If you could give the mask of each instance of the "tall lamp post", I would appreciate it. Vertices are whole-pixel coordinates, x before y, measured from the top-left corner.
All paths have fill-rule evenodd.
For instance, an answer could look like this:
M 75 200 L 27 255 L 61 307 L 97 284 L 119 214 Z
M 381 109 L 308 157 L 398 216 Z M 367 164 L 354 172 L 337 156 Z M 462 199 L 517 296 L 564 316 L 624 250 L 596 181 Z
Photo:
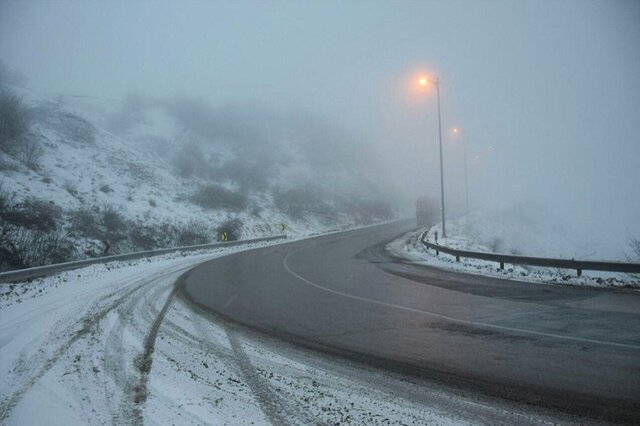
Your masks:
M 441 198 L 442 227 L 442 237 L 446 238 L 445 206 L 444 193 L 443 163 L 442 136 L 441 116 L 440 99 L 440 92 L 439 88 L 440 82 L 438 77 L 434 80 L 423 76 L 419 80 L 419 85 L 425 87 L 429 83 L 434 84 L 436 88 L 437 96 L 438 120 L 439 149 L 440 168 Z
M 466 214 L 467 218 L 469 214 L 469 206 L 468 185 L 468 175 L 467 168 L 468 170 L 467 157 L 467 151 L 466 140 L 462 138 L 464 169 L 465 194 L 465 200 Z M 454 135 L 459 135 L 460 131 L 458 128 L 453 128 Z

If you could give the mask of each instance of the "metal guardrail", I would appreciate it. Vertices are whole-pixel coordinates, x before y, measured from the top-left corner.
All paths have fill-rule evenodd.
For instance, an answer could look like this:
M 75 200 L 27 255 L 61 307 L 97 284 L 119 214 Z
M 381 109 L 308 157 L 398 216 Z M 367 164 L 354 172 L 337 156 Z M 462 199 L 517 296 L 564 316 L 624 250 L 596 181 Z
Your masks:
M 461 257 L 478 259 L 499 262 L 500 269 L 504 269 L 504 263 L 558 268 L 565 269 L 573 269 L 577 271 L 577 275 L 581 276 L 583 270 L 608 271 L 613 272 L 640 273 L 640 263 L 596 261 L 534 257 L 471 251 L 454 249 L 425 241 L 426 231 L 420 237 L 421 243 L 427 247 L 435 250 L 437 255 L 441 252 L 449 254 L 456 257 L 456 261 L 459 262 Z
M 0 283 L 5 283 L 18 282 L 46 276 L 61 272 L 80 268 L 95 264 L 106 263 L 116 261 L 135 260 L 143 258 L 178 252 L 194 251 L 198 250 L 222 247 L 230 247 L 258 242 L 263 242 L 281 239 L 285 239 L 287 235 L 278 235 L 274 236 L 252 239 L 213 243 L 181 247 L 129 253 L 62 263 L 17 270 L 0 273 Z

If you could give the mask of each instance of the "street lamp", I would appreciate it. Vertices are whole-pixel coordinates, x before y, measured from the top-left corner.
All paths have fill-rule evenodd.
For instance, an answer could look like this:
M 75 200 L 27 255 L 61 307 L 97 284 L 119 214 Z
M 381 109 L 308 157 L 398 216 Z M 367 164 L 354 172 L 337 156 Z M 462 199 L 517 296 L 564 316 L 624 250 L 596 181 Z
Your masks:
M 423 87 L 426 87 L 428 83 L 434 84 L 436 88 L 437 96 L 438 118 L 439 151 L 440 167 L 441 198 L 442 226 L 442 237 L 446 238 L 445 208 L 444 191 L 443 164 L 442 135 L 440 97 L 440 92 L 439 87 L 440 83 L 439 78 L 431 79 L 425 76 L 421 76 L 418 81 L 418 84 Z
M 469 208 L 468 185 L 468 175 L 467 168 L 468 170 L 467 159 L 467 150 L 466 141 L 463 137 L 462 141 L 463 149 L 464 171 L 465 192 L 466 214 L 468 218 L 469 212 Z M 455 135 L 459 135 L 461 131 L 457 128 L 453 128 L 452 132 Z

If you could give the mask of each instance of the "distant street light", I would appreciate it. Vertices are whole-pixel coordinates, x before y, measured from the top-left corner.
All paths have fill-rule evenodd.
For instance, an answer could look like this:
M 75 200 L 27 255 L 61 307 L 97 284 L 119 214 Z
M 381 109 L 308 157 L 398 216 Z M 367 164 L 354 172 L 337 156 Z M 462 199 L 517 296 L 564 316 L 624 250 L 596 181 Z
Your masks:
M 438 118 L 439 151 L 440 163 L 440 172 L 441 194 L 442 229 L 442 237 L 446 238 L 445 206 L 444 191 L 443 164 L 442 135 L 440 97 L 440 92 L 439 88 L 440 82 L 438 78 L 434 80 L 422 75 L 418 80 L 418 84 L 423 87 L 426 87 L 428 83 L 434 84 L 436 88 L 437 96 Z
M 469 210 L 468 184 L 468 176 L 467 151 L 466 142 L 465 138 L 462 138 L 464 169 L 465 194 L 466 214 L 468 218 Z M 455 135 L 459 135 L 461 131 L 457 128 L 453 128 L 452 132 Z

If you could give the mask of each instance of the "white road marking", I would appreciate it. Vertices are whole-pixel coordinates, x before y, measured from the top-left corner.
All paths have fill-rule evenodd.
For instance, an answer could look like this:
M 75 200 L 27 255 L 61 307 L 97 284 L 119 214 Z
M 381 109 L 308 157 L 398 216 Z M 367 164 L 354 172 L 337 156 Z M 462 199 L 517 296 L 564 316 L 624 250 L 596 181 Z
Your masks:
M 289 258 L 300 251 L 311 246 L 306 246 L 293 251 L 286 256 L 283 260 L 283 265 L 289 274 L 310 285 L 324 291 L 359 301 L 421 314 L 447 320 L 456 323 L 519 333 L 547 337 L 555 338 L 579 342 L 604 345 L 632 349 L 640 349 L 640 345 L 629 344 L 578 337 L 511 327 L 479 322 L 457 318 L 446 315 L 424 310 L 386 302 L 359 296 L 322 286 L 307 279 L 292 271 L 288 264 Z

